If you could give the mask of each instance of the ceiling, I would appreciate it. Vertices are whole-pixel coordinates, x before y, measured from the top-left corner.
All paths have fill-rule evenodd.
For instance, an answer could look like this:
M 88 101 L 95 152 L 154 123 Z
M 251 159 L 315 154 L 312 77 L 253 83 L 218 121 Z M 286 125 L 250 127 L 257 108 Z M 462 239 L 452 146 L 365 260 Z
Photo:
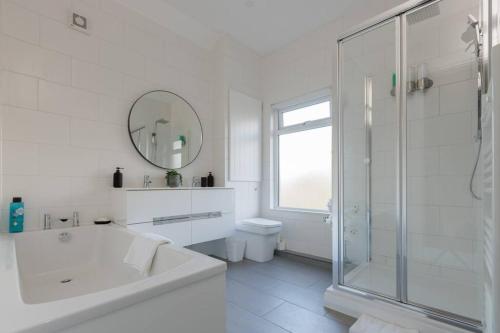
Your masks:
M 218 33 L 228 34 L 236 40 L 262 55 L 268 54 L 326 23 L 340 17 L 348 7 L 360 0 L 162 0 L 179 11 L 199 22 Z

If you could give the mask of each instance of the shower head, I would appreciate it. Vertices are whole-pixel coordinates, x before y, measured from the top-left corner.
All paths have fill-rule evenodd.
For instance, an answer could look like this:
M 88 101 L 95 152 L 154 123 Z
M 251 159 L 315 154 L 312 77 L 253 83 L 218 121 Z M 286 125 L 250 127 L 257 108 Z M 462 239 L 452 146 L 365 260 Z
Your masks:
M 481 28 L 479 22 L 473 15 L 469 14 L 468 17 L 468 23 L 469 27 L 466 32 L 465 31 L 462 35 L 462 40 L 466 42 L 468 42 L 473 41 L 473 42 L 475 46 L 476 55 L 479 59 L 481 55 L 482 39 L 482 35 Z
M 417 10 L 407 16 L 407 21 L 409 25 L 411 25 L 424 21 L 428 19 L 436 16 L 440 14 L 440 9 L 439 2 L 436 2 L 425 7 Z
M 152 143 L 156 148 L 157 140 L 156 142 L 157 130 L 157 125 L 160 124 L 167 124 L 170 122 L 163 118 L 159 118 L 161 119 L 157 119 L 154 123 L 154 130 L 151 134 L 151 139 Z
M 468 24 L 469 24 L 473 27 L 475 28 L 479 23 L 479 22 L 473 15 L 469 14 L 468 17 Z

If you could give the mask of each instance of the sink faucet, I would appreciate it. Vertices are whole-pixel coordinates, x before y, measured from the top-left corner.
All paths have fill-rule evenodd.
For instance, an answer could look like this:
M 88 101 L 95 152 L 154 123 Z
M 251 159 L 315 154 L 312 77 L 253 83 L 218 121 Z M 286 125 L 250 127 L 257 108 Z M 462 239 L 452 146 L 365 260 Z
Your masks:
M 44 214 L 44 222 L 43 229 L 46 230 L 51 229 L 51 218 L 50 214 Z
M 144 182 L 143 184 L 144 188 L 150 188 L 150 186 L 152 182 L 150 179 L 150 176 L 149 175 L 145 175 L 144 178 Z

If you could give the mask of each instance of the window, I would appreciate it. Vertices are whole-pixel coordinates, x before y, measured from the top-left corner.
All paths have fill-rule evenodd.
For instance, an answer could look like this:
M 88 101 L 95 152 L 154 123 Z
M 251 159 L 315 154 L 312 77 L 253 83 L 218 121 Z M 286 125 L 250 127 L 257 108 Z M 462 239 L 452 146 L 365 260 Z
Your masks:
M 332 157 L 332 145 L 331 104 L 330 96 L 324 93 L 304 99 L 298 102 L 282 104 L 274 106 L 276 121 L 274 144 L 275 178 L 276 182 L 274 188 L 275 208 L 308 211 L 327 211 L 327 204 L 331 197 Z

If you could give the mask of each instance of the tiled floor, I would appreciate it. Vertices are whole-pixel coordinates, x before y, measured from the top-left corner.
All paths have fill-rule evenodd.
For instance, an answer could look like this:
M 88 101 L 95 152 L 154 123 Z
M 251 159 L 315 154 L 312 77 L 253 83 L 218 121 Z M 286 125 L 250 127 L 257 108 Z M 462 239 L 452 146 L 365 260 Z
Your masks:
M 229 263 L 226 278 L 226 298 L 227 314 L 226 333 L 283 333 L 287 332 L 300 333 L 347 333 L 349 327 L 353 322 L 352 318 L 328 310 L 323 307 L 323 293 L 332 282 L 331 265 L 287 255 L 277 256 L 269 263 L 258 263 L 246 260 L 240 263 Z

